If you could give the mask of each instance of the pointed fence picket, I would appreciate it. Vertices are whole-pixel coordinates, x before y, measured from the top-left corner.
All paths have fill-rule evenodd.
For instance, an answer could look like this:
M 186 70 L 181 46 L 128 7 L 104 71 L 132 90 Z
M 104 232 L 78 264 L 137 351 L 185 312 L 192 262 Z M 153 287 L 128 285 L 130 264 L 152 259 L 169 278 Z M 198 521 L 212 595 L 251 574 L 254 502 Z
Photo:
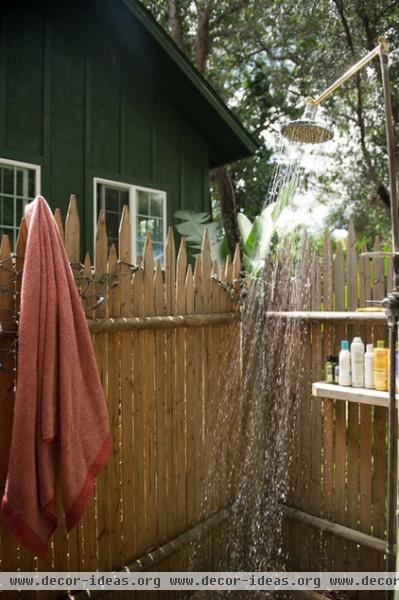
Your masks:
M 106 467 L 97 479 L 94 497 L 80 524 L 68 534 L 62 526 L 55 533 L 47 559 L 39 562 L 9 536 L 0 518 L 0 557 L 2 570 L 84 570 L 88 571 L 118 569 L 131 566 L 135 569 L 155 567 L 165 557 L 162 568 L 185 569 L 187 564 L 186 544 L 208 532 L 203 541 L 201 568 L 212 568 L 212 557 L 217 554 L 218 535 L 212 536 L 213 527 L 222 527 L 233 495 L 230 470 L 225 466 L 238 457 L 240 449 L 225 437 L 220 441 L 222 425 L 236 429 L 240 414 L 238 378 L 234 378 L 235 389 L 228 401 L 235 404 L 233 422 L 219 411 L 225 400 L 221 396 L 220 368 L 226 369 L 223 378 L 228 376 L 227 366 L 240 344 L 240 311 L 230 292 L 239 276 L 239 254 L 223 271 L 222 281 L 211 268 L 209 237 L 205 235 L 202 252 L 197 258 L 194 274 L 182 239 L 177 259 L 172 229 L 168 233 L 163 264 L 154 264 L 151 237 L 147 235 L 143 259 L 132 265 L 130 219 L 127 207 L 123 209 L 119 233 L 118 254 L 114 245 L 108 250 L 105 216 L 100 212 L 96 232 L 93 262 L 88 253 L 80 264 L 80 224 L 75 195 L 71 197 L 64 225 L 59 209 L 55 211 L 55 219 L 69 259 L 89 325 L 93 330 L 93 343 L 99 374 L 105 391 L 111 429 L 112 451 Z M 27 228 L 22 221 L 16 249 L 13 255 L 6 235 L 2 237 L 0 248 L 0 364 L 0 494 L 4 488 L 12 423 L 16 360 L 15 331 Z M 66 596 L 55 592 L 32 592 L 29 597 L 52 598 Z M 3 592 L 3 598 L 17 597 L 17 592 Z M 213 479 L 217 493 L 207 496 Z M 182 534 L 180 541 L 169 543 Z M 143 563 L 133 562 L 143 556 Z

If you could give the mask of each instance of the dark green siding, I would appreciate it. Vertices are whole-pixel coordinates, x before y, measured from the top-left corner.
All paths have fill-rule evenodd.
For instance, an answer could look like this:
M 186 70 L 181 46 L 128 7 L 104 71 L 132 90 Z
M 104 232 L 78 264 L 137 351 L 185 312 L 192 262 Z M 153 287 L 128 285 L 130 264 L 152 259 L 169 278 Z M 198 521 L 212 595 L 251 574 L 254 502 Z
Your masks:
M 84 11 L 84 2 L 24 3 L 1 3 L 0 75 L 0 156 L 42 165 L 42 192 L 53 207 L 61 207 L 65 217 L 69 195 L 74 192 L 78 197 L 84 235 L 82 247 L 91 248 L 93 229 L 93 176 L 101 177 L 166 190 L 168 195 L 168 218 L 171 223 L 173 212 L 182 207 L 197 210 L 207 209 L 209 192 L 207 182 L 210 158 L 209 150 L 202 136 L 172 102 L 154 64 L 147 64 L 145 50 L 136 58 L 121 48 L 110 32 L 103 32 Z

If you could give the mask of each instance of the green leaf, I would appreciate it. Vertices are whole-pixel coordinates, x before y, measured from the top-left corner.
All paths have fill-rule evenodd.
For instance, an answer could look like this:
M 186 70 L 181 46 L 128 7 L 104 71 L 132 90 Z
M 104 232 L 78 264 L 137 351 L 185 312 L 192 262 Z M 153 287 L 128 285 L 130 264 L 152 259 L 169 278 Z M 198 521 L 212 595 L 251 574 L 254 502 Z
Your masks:
M 277 220 L 281 213 L 290 203 L 295 193 L 297 186 L 297 178 L 294 176 L 291 180 L 286 183 L 280 190 L 277 200 L 274 204 L 274 208 L 272 212 L 272 216 L 273 222 Z
M 272 214 L 275 205 L 273 203 L 268 206 L 256 217 L 249 235 L 243 246 L 245 254 L 251 259 L 257 261 L 264 260 L 269 250 L 270 244 L 274 231 L 274 223 L 272 218 Z
M 237 220 L 238 226 L 243 244 L 245 244 L 246 241 L 251 231 L 252 225 L 253 225 L 249 218 L 244 214 L 244 213 L 240 212 L 237 215 Z

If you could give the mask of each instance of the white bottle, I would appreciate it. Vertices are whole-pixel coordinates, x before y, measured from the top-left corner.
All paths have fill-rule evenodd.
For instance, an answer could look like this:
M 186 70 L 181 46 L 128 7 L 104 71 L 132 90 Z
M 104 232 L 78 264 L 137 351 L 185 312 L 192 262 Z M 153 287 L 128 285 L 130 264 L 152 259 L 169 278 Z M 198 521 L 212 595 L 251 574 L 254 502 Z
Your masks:
M 373 344 L 367 344 L 366 348 L 366 352 L 364 356 L 364 363 L 365 383 L 365 387 L 370 389 L 374 389 L 374 348 Z
M 351 347 L 351 363 L 352 385 L 354 387 L 360 388 L 364 387 L 364 359 L 365 349 L 361 337 L 355 337 L 352 342 Z
M 341 349 L 339 355 L 339 377 L 338 381 L 339 385 L 344 386 L 351 386 L 351 354 L 349 350 L 349 342 L 346 340 L 341 341 L 341 342 Z

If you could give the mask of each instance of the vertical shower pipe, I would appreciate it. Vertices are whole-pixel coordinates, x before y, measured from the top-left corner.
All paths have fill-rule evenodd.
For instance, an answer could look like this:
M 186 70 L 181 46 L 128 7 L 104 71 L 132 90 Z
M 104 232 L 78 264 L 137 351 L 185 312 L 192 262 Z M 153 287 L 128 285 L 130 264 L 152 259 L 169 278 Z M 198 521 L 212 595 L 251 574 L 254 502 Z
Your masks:
M 379 38 L 380 48 L 380 61 L 383 87 L 388 157 L 390 197 L 392 244 L 393 259 L 394 289 L 383 302 L 387 316 L 389 332 L 389 357 L 390 361 L 389 374 L 389 404 L 388 427 L 388 488 L 387 523 L 387 544 L 386 569 L 389 573 L 395 570 L 395 556 L 394 552 L 395 534 L 398 528 L 398 513 L 397 506 L 398 494 L 396 486 L 397 464 L 397 452 L 398 448 L 397 435 L 396 379 L 396 344 L 398 332 L 399 302 L 399 223 L 397 189 L 394 131 L 388 60 L 388 47 L 384 38 Z M 392 597 L 393 593 L 388 593 L 388 597 Z

